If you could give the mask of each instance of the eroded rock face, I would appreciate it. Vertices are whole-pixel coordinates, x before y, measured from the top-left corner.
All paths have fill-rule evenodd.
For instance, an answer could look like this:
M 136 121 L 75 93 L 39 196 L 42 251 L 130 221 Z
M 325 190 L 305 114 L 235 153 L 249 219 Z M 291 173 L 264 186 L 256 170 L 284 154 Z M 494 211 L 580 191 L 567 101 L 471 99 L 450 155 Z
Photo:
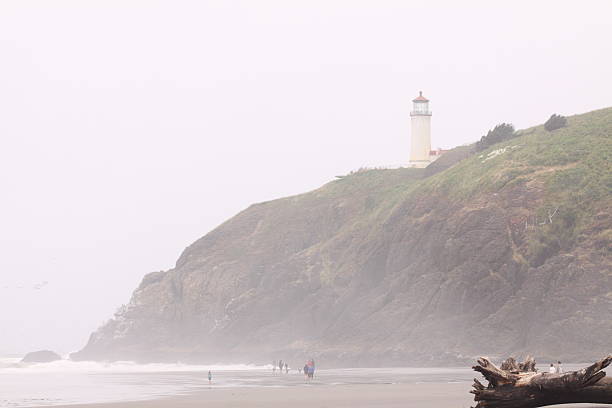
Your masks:
M 529 240 L 538 225 L 530 226 L 533 214 L 545 202 L 547 178 L 556 169 L 534 171 L 525 182 L 496 184 L 475 194 L 460 195 L 454 187 L 442 188 L 448 175 L 410 169 L 359 172 L 310 193 L 254 205 L 187 247 L 172 270 L 146 275 L 127 306 L 120 309 L 112 320 L 93 334 L 85 348 L 72 356 L 77 359 L 132 359 L 152 361 L 225 361 L 266 363 L 278 357 L 290 362 L 313 356 L 329 365 L 435 365 L 471 362 L 476 355 L 503 356 L 531 353 L 541 360 L 590 361 L 610 352 L 612 333 L 612 270 L 609 254 L 594 244 L 611 225 L 604 198 L 593 223 L 598 226 L 594 233 L 588 232 L 570 248 L 556 250 L 536 265 L 529 262 Z M 467 167 L 485 163 L 473 157 Z M 529 143 L 518 138 L 513 143 Z
M 55 352 L 48 350 L 41 350 L 38 351 L 27 353 L 21 361 L 23 362 L 38 363 L 44 363 L 60 360 L 63 358 Z

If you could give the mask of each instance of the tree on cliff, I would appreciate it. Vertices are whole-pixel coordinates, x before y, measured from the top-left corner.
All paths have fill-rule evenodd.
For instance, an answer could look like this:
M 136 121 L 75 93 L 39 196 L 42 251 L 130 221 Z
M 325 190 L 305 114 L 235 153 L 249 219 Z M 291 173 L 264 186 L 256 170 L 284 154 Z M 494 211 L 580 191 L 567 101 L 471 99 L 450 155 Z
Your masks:
M 509 123 L 501 123 L 496 126 L 492 129 L 476 143 L 475 150 L 480 151 L 484 150 L 490 146 L 497 143 L 514 138 L 516 135 L 515 130 L 513 125 Z
M 555 114 L 554 114 L 545 122 L 544 126 L 547 131 L 552 131 L 557 129 L 562 128 L 567 126 L 567 120 L 564 116 Z

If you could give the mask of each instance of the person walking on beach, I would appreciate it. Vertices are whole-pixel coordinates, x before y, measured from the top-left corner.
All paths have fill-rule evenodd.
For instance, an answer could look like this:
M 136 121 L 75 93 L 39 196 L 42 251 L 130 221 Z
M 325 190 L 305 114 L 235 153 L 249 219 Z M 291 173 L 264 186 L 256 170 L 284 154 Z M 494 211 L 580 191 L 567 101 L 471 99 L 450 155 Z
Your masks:
M 312 359 L 310 360 L 309 371 L 309 375 L 311 379 L 313 379 L 315 370 L 315 363 L 314 359 Z
M 282 360 L 279 360 L 278 365 L 280 373 L 282 374 L 283 370 L 283 364 Z
M 309 379 L 313 379 L 314 376 L 315 364 L 313 359 L 309 359 L 305 367 L 305 369 L 307 373 L 307 378 Z
M 211 384 L 212 380 L 212 374 L 210 370 L 208 372 L 208 377 L 209 385 Z
M 551 363 L 549 369 L 549 373 L 553 374 L 556 373 L 556 368 L 555 368 L 553 363 Z
M 556 372 L 558 374 L 562 373 L 563 372 L 561 362 L 559 361 L 557 361 Z
M 308 364 L 306 363 L 303 368 L 303 372 L 305 376 L 305 379 L 308 379 Z
M 289 367 L 287 363 L 285 362 L 284 364 L 285 372 L 287 375 L 289 371 Z

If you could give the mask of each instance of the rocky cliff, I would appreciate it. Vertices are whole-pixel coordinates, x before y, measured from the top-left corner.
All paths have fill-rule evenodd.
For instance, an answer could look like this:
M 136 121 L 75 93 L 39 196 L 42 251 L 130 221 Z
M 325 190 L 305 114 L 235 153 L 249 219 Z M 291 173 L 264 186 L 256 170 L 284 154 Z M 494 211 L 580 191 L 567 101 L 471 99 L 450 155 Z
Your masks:
M 568 118 L 569 126 L 549 133 L 541 126 L 520 131 L 520 136 L 473 155 L 463 146 L 426 169 L 373 170 L 354 173 L 306 194 L 253 205 L 186 248 L 172 270 L 147 274 L 127 305 L 91 336 L 87 345 L 73 359 L 106 359 L 268 362 L 277 357 L 291 362 L 313 356 L 329 365 L 426 365 L 459 363 L 483 354 L 493 357 L 533 353 L 539 360 L 592 361 L 610 352 L 612 333 L 611 203 L 612 107 Z

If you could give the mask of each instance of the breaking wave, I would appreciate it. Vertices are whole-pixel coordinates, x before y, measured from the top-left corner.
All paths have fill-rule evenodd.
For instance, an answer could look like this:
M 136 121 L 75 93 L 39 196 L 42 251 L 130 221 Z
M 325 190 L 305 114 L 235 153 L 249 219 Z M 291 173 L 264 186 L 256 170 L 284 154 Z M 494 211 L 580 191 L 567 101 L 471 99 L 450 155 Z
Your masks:
M 155 363 L 143 364 L 130 361 L 103 362 L 93 361 L 75 361 L 66 359 L 45 363 L 23 363 L 20 358 L 0 358 L 0 373 L 18 373 L 22 374 L 33 373 L 48 373 L 61 372 L 84 373 L 139 373 L 172 372 L 196 372 L 212 370 L 215 371 L 245 371 L 271 369 L 271 365 L 264 366 L 260 366 L 249 364 L 228 364 L 218 363 L 206 365 L 199 365 L 179 363 Z

